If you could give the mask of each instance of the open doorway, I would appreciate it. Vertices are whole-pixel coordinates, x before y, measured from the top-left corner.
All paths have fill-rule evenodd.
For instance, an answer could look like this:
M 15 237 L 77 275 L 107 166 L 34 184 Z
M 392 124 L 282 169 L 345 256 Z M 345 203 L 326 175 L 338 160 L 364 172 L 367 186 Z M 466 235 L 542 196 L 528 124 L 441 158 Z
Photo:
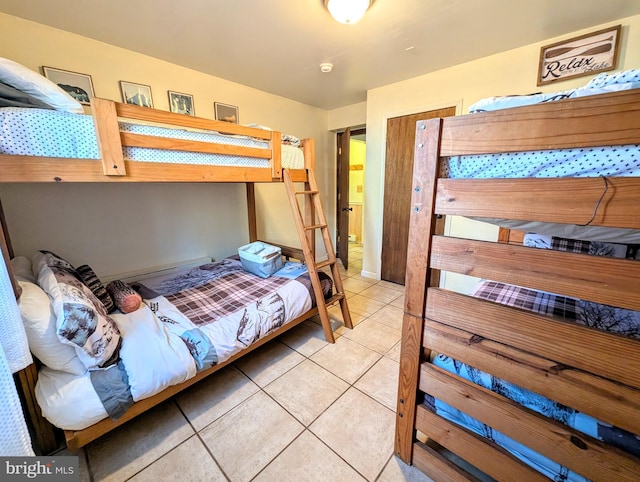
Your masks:
M 337 173 L 337 255 L 340 259 L 345 269 L 362 270 L 362 263 L 364 239 L 363 233 L 364 193 L 364 172 L 366 156 L 366 129 L 358 128 L 353 130 L 348 129 L 337 135 L 338 166 Z

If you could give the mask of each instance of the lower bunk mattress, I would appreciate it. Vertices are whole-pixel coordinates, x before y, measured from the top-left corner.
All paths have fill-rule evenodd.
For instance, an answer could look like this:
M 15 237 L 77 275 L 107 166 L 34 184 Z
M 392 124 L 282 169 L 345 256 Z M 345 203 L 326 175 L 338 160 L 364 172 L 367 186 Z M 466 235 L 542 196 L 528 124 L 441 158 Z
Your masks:
M 223 362 L 258 340 L 307 312 L 316 304 L 306 265 L 291 261 L 266 280 L 244 271 L 238 258 L 234 257 L 190 269 L 170 278 L 151 279 L 129 284 L 140 294 L 142 302 L 137 310 L 126 314 L 115 312 L 110 315 L 120 333 L 121 342 L 117 359 L 105 368 L 92 369 L 80 375 L 44 367 L 40 371 L 35 393 L 44 416 L 57 427 L 68 430 L 81 430 L 107 417 L 117 419 L 136 401 L 152 396 L 170 386 L 186 381 L 202 370 Z M 332 280 L 325 275 L 321 279 L 325 296 L 331 296 Z
M 481 280 L 473 292 L 473 296 L 497 303 L 563 319 L 568 322 L 577 324 L 635 339 L 640 340 L 640 312 L 600 304 L 487 280 Z M 527 408 L 640 458 L 640 436 L 598 420 L 585 414 L 442 354 L 434 354 L 432 361 L 434 365 L 514 401 Z M 584 481 L 584 477 L 545 457 L 476 419 L 426 393 L 424 404 L 429 410 L 494 442 L 531 467 L 553 480 Z M 632 259 L 638 259 L 638 245 L 629 245 L 573 240 L 530 234 L 525 237 L 524 244 L 532 247 Z

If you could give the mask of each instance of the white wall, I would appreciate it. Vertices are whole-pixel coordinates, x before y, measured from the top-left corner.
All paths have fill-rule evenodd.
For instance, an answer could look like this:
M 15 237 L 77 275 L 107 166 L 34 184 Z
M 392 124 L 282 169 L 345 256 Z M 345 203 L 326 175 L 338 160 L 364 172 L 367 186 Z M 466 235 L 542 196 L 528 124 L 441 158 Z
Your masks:
M 243 184 L 227 185 L 161 184 L 119 186 L 94 184 L 56 185 L 0 185 L 0 193 L 16 254 L 28 254 L 37 249 L 47 249 L 57 252 L 74 264 L 89 263 L 102 276 L 204 256 L 219 258 L 229 255 L 248 240 L 245 188 Z M 98 97 L 121 100 L 118 81 L 123 80 L 151 86 L 155 108 L 168 110 L 168 89 L 193 95 L 196 115 L 214 119 L 213 101 L 239 106 L 240 123 L 258 123 L 303 138 L 315 138 L 316 172 L 330 226 L 335 227 L 335 173 L 334 136 L 327 131 L 328 112 L 320 109 L 87 38 L 0 13 L 0 56 L 12 59 L 36 71 L 43 65 L 90 74 Z M 283 185 L 258 185 L 259 217 L 259 237 L 295 246 L 299 245 Z
M 382 231 L 386 124 L 387 118 L 437 109 L 447 106 L 460 106 L 463 113 L 468 111 L 468 106 L 484 97 L 571 89 L 586 84 L 592 77 L 583 77 L 567 81 L 553 83 L 542 87 L 536 87 L 537 65 L 541 46 L 560 40 L 614 25 L 622 24 L 621 48 L 618 63 L 618 70 L 640 67 L 640 16 L 634 16 L 606 24 L 598 25 L 582 31 L 570 32 L 560 38 L 552 39 L 470 62 L 422 76 L 370 90 L 367 96 L 367 156 L 365 176 L 365 202 L 363 275 L 379 278 Z M 477 222 L 468 232 L 483 238 L 495 237 L 498 229 L 488 226 L 479 227 Z

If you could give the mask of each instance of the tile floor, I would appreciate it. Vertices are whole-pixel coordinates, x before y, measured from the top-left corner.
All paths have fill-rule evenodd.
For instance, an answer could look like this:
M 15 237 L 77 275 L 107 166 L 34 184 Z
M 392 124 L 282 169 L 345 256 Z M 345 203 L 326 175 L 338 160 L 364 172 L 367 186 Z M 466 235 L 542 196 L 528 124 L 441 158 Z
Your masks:
M 339 307 L 332 307 L 330 313 L 336 324 L 336 343 L 327 344 L 318 319 L 309 320 L 198 384 L 89 445 L 80 454 L 80 480 L 109 481 L 313 481 L 417 481 L 430 481 L 427 477 L 393 456 L 394 427 L 404 287 L 361 277 L 362 246 L 351 246 L 349 271 L 341 270 L 355 328 L 350 331 L 341 326 Z

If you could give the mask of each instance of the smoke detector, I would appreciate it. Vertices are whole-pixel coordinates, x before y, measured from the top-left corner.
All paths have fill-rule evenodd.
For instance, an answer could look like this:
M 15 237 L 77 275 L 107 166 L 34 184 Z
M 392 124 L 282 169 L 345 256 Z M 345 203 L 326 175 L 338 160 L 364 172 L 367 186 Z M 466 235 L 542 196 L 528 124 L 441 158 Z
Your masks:
M 333 64 L 329 63 L 322 63 L 321 62 L 320 67 L 321 72 L 326 73 L 328 73 L 332 71 L 333 69 Z

